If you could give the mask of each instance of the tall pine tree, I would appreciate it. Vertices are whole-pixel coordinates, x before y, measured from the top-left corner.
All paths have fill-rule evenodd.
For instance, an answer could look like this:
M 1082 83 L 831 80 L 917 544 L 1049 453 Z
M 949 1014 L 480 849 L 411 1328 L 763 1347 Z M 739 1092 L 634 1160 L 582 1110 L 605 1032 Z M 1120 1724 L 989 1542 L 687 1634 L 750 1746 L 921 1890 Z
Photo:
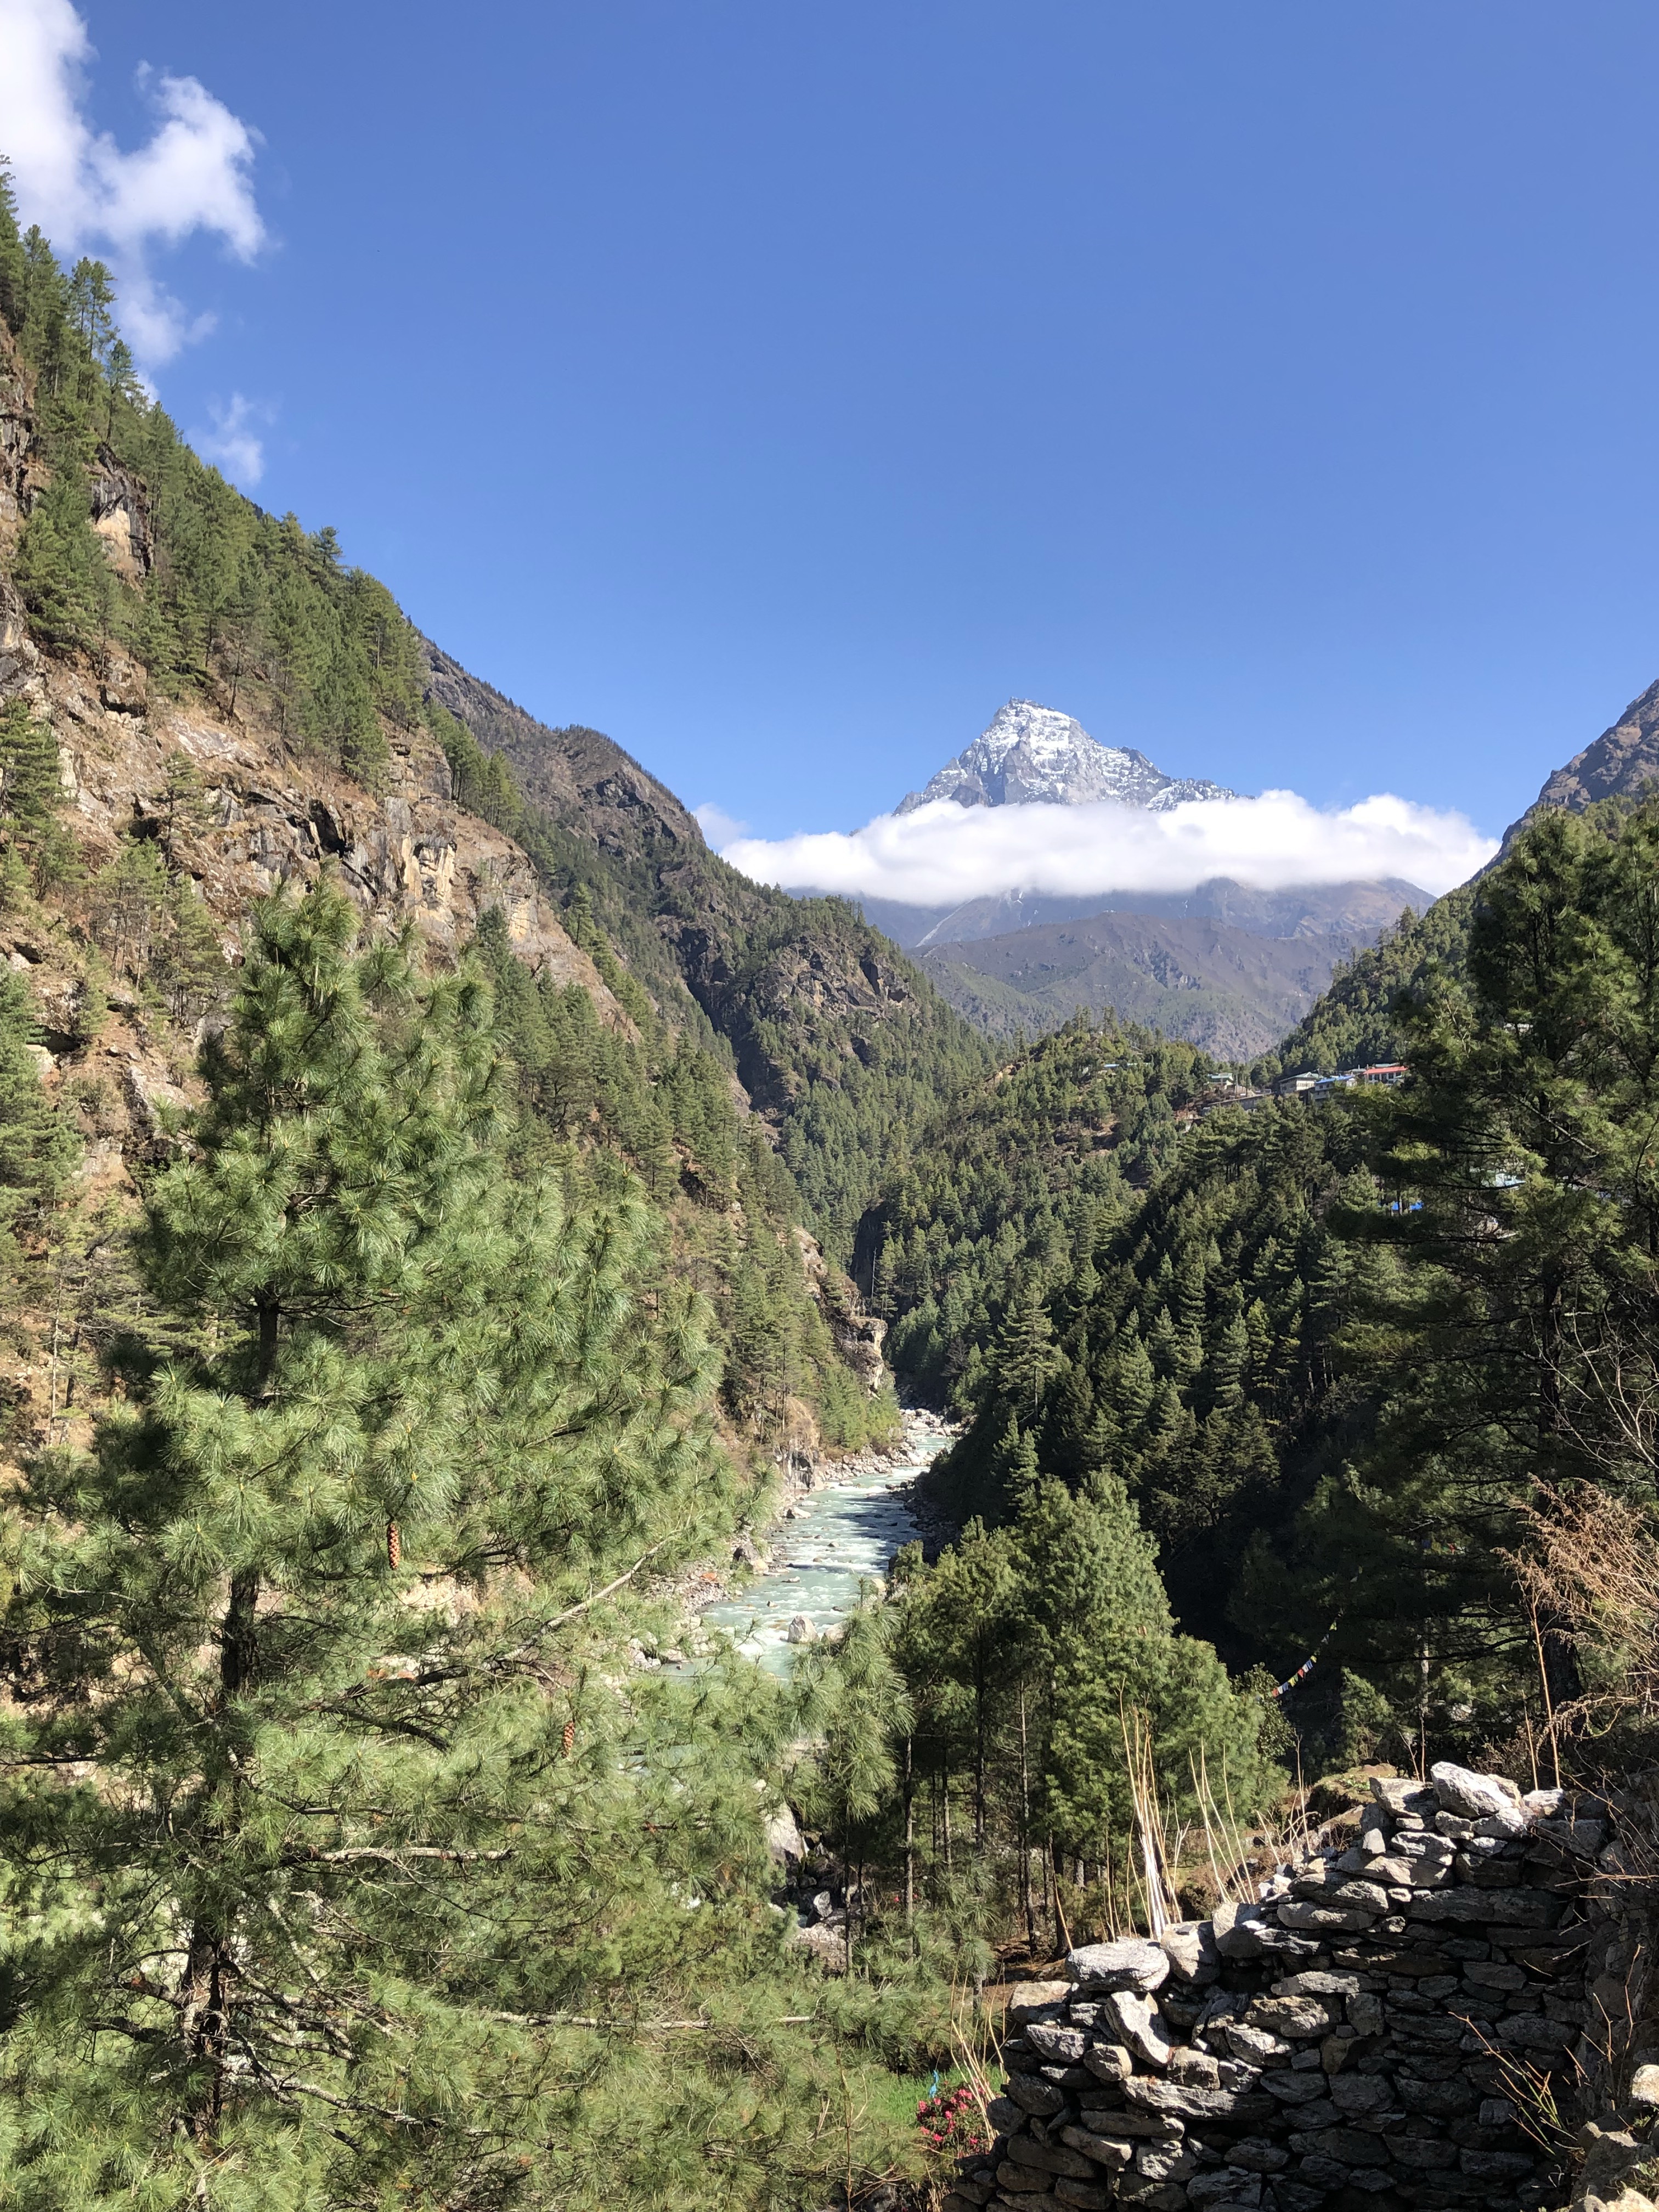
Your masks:
M 0 1802 L 10 2201 L 32 2205 L 177 2199 L 228 2206 L 380 2201 L 494 2205 L 550 2148 L 549 2048 L 531 2024 L 598 1980 L 661 1970 L 660 1918 L 681 1885 L 717 1890 L 755 1826 L 752 1787 L 675 1772 L 666 1748 L 625 1754 L 616 1702 L 580 1656 L 590 1600 L 636 1568 L 708 1542 L 721 1515 L 721 1468 L 707 1439 L 708 1363 L 693 1313 L 658 1291 L 649 1215 L 636 1199 L 574 1207 L 558 1185 L 509 1186 L 490 1147 L 496 1077 L 488 991 L 471 975 L 423 981 L 404 944 L 353 950 L 354 910 L 326 887 L 262 912 L 230 1029 L 211 1054 L 197 1153 L 151 1186 L 142 1249 L 149 1291 L 188 1352 L 125 1358 L 131 1398 L 101 1422 L 94 1448 L 40 1462 L 9 1515 L 7 1785 Z M 674 1950 L 678 1967 L 716 1935 L 713 1911 Z

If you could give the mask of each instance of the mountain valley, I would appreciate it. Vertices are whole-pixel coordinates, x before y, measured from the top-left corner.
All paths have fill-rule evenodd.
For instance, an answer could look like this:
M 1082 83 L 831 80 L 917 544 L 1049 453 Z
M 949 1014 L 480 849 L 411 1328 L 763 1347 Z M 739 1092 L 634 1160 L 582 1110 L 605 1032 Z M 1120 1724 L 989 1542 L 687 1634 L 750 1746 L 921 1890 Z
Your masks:
M 1396 879 L 1263 892 L 1225 878 L 1136 899 L 991 896 L 902 914 L 762 887 L 715 855 L 679 799 L 602 732 L 544 724 L 423 636 L 328 531 L 264 513 L 201 460 L 130 371 L 105 270 L 21 229 L 0 170 L 0 2177 L 18 2205 L 339 2212 L 1528 2212 L 1568 2201 L 1568 2145 L 1659 2048 L 1659 1996 L 1629 1967 L 1597 1985 L 1576 1928 L 1618 1795 L 1621 1850 L 1659 1852 L 1652 1588 L 1659 1570 L 1659 1212 L 1648 1135 L 1659 1107 L 1659 684 L 1553 778 L 1489 871 L 1438 901 Z M 1030 702 L 1014 701 L 903 810 L 1227 801 Z M 923 1529 L 757 1668 L 727 1637 L 757 1575 L 818 1572 L 801 1496 L 850 1467 L 880 1508 L 871 1530 Z M 1229 1077 L 1402 1060 L 1399 1086 L 1278 1099 Z M 1444 1775 L 1494 1764 L 1540 1786 L 1466 1819 Z M 899 1514 L 900 1390 L 930 1462 Z

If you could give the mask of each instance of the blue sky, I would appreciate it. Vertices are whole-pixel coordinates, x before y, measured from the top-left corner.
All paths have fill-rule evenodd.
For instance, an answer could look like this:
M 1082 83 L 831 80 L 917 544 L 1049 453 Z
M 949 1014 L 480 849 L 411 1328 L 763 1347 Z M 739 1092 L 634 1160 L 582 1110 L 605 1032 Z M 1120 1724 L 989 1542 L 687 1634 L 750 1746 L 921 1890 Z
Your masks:
M 1012 694 L 1038 698 L 1179 773 L 1343 806 L 1376 790 L 1462 810 L 1497 830 L 1659 670 L 1655 531 L 1656 186 L 1650 142 L 1659 18 L 1650 5 L 737 5 L 710 0 L 234 9 L 189 0 L 88 0 L 84 113 L 125 148 L 155 130 L 155 70 L 191 76 L 259 137 L 250 173 L 265 240 L 246 261 L 204 235 L 150 258 L 184 307 L 216 321 L 156 372 L 162 398 L 187 428 L 234 418 L 262 444 L 261 502 L 326 523 L 447 647 L 544 717 L 605 728 L 690 801 L 713 800 L 766 836 L 855 825 L 920 784 Z M 67 0 L 3 0 L 5 23 Z

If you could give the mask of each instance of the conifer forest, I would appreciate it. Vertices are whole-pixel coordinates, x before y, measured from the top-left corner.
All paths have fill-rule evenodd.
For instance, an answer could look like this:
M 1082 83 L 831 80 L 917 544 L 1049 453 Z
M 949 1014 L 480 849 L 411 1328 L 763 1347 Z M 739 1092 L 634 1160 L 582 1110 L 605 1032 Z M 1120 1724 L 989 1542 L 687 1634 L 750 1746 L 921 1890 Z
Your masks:
M 323 529 L 264 513 L 198 459 L 135 374 L 108 270 L 21 229 L 9 188 L 0 210 L 0 2202 L 25 2212 L 961 2212 L 963 2205 L 1231 2203 L 1127 2165 L 1113 2197 L 1056 2151 L 1054 2194 L 1013 2194 L 984 2159 L 1010 2119 L 1000 2054 L 1080 1949 L 1214 1920 L 1313 1838 L 1354 1844 L 1376 1781 L 1417 1789 L 1439 1764 L 1635 1804 L 1659 1750 L 1659 802 L 1637 792 L 1534 813 L 1489 871 L 1358 953 L 1248 1084 L 1189 1045 L 1106 1016 L 1008 1042 L 974 1032 L 851 904 L 760 888 L 713 854 L 681 803 L 599 732 L 545 728 L 448 659 Z M 913 1499 L 920 1528 L 837 1627 L 769 1671 L 700 1616 L 711 1591 L 738 1601 L 814 1487 L 898 1452 L 917 1407 L 949 1423 Z M 1247 2199 L 1253 2207 L 1567 2203 L 1580 2114 L 1559 2108 L 1553 2197 L 1407 2179 Z M 1270 1095 L 1275 1076 L 1403 1063 L 1400 1085 Z M 1053 2102 L 1032 2060 L 1022 2114 L 1058 2114 L 1076 2067 L 1054 2045 Z

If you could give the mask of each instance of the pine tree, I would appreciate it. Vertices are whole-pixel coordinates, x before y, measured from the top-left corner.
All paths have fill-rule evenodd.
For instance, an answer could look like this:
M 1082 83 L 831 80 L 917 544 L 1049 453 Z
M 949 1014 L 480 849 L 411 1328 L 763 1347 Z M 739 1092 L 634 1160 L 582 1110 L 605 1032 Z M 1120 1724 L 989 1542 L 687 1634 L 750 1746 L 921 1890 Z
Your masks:
M 0 708 L 0 897 L 9 898 L 27 889 L 39 896 L 50 884 L 70 879 L 75 866 L 74 848 L 58 821 L 64 799 L 58 742 L 51 723 L 36 717 L 27 702 L 15 697 Z
M 210 812 L 202 775 L 191 755 L 177 748 L 168 754 L 163 763 L 164 778 L 161 809 L 161 846 L 169 869 L 178 866 L 180 843 L 199 838 L 210 825 Z
M 14 335 L 21 329 L 27 310 L 27 268 L 17 218 L 17 204 L 8 158 L 0 154 L 0 319 Z
M 83 257 L 77 262 L 69 281 L 67 298 L 68 320 L 79 337 L 90 365 L 103 368 L 117 339 L 113 316 L 114 290 L 108 269 L 102 263 Z
M 58 743 L 50 722 L 35 716 L 26 700 L 13 697 L 0 708 L 0 815 L 11 836 L 39 835 L 55 817 L 64 799 Z
M 828 1693 L 823 1752 L 817 1764 L 813 1792 L 815 1806 L 848 1870 L 849 1895 L 845 1929 L 846 1961 L 850 1969 L 854 1958 L 854 1924 L 863 1909 L 853 1893 L 860 1893 L 870 1822 L 891 1796 L 899 1772 L 894 1746 L 914 1731 L 915 1711 L 907 1684 L 893 1653 L 899 1625 L 892 1610 L 876 1603 L 863 1606 L 848 1618 L 834 1647 L 833 1663 L 823 1679 Z
M 18 975 L 0 969 L 0 1253 L 7 1267 L 15 1267 L 19 1256 L 16 1238 L 21 1230 L 58 1197 L 80 1148 L 71 1125 L 43 1091 L 33 1048 L 38 1032 L 27 987 Z
M 1036 1418 L 1046 1384 L 1055 1370 L 1060 1358 L 1054 1343 L 1054 1329 L 1043 1300 L 1041 1281 L 1033 1274 L 1020 1283 L 1010 1297 L 998 1352 L 999 1378 L 1009 1401 L 1027 1419 Z
M 91 1453 L 50 1455 L 13 1505 L 9 1664 L 50 1674 L 51 1693 L 12 1703 L 0 1847 L 10 1924 L 28 1933 L 7 1954 L 5 2076 L 16 2115 L 4 2169 L 19 2203 L 97 2203 L 159 2159 L 150 2186 L 224 2206 L 358 2200 L 418 2165 L 416 2202 L 492 2205 L 526 2159 L 569 2161 L 538 2117 L 547 2041 L 502 2016 L 552 2011 L 583 1976 L 641 1970 L 677 1878 L 709 1886 L 754 1824 L 752 1790 L 673 1771 L 663 1750 L 625 1759 L 610 1692 L 572 1650 L 564 1625 L 631 1567 L 709 1542 L 725 1492 L 706 1440 L 707 1358 L 691 1313 L 641 1310 L 653 1230 L 636 1199 L 572 1212 L 554 1186 L 508 1187 L 489 1146 L 498 1083 L 487 994 L 473 975 L 422 981 L 401 945 L 352 953 L 353 910 L 325 888 L 262 912 L 230 1029 L 210 1053 L 198 1153 L 151 1185 L 142 1249 L 149 1294 L 176 1322 L 170 1355 L 125 1355 L 133 1401 L 102 1420 Z M 680 1964 L 730 1919 L 719 1909 L 679 1937 Z M 664 1863 L 639 1837 L 672 1838 Z
M 1402 1662 L 1426 1622 L 1437 1657 L 1452 1664 L 1507 1643 L 1520 1655 L 1532 1639 L 1501 1557 L 1521 1540 L 1517 1509 L 1533 1492 L 1589 1481 L 1626 1494 L 1650 1494 L 1659 1464 L 1659 1292 L 1651 1255 L 1659 1249 L 1659 1205 L 1647 1135 L 1659 1100 L 1659 811 L 1650 804 L 1576 817 L 1552 811 L 1530 827 L 1480 890 L 1462 980 L 1440 977 L 1400 1013 L 1414 1075 L 1408 1089 L 1377 1105 L 1374 1156 L 1381 1186 L 1415 1202 L 1383 1210 L 1368 1179 L 1349 1186 L 1342 1226 L 1397 1255 L 1402 1272 L 1370 1285 L 1375 1301 L 1356 1346 L 1379 1379 L 1384 1404 L 1364 1492 L 1321 1499 L 1325 1534 L 1379 1564 L 1354 1612 L 1399 1612 L 1380 1640 Z M 1543 1625 L 1551 1698 L 1561 1703 L 1577 1688 L 1570 1641 Z
M 114 437 L 118 410 L 136 408 L 142 401 L 143 394 L 131 350 L 124 340 L 117 337 L 111 338 L 105 362 L 106 395 L 105 434 L 106 441 Z
M 372 789 L 380 787 L 391 754 L 375 709 L 371 684 L 361 657 L 349 641 L 342 641 L 329 654 L 299 720 L 306 738 L 331 757 L 354 779 Z
M 114 580 L 91 522 L 85 474 L 70 453 L 58 453 L 51 481 L 31 510 L 19 539 L 15 573 L 16 585 L 36 633 L 52 649 L 91 648 L 106 635 L 114 605 Z
M 1195 1795 L 1192 1765 L 1200 1748 L 1218 1771 L 1226 1761 L 1239 1802 L 1259 1806 L 1277 1782 L 1258 1756 L 1256 1723 L 1246 1703 L 1236 1698 L 1212 1647 L 1176 1636 L 1151 1545 L 1121 1481 L 1100 1475 L 1081 1498 L 1049 1481 L 1030 1495 L 1012 1535 L 1016 1571 L 1030 1595 L 1024 1632 L 1041 1779 L 1036 1836 L 1079 1856 L 1100 1854 L 1103 1837 L 1127 1839 L 1129 1806 L 1125 1711 L 1139 1711 L 1151 1725 L 1170 1808 L 1189 1808 Z

